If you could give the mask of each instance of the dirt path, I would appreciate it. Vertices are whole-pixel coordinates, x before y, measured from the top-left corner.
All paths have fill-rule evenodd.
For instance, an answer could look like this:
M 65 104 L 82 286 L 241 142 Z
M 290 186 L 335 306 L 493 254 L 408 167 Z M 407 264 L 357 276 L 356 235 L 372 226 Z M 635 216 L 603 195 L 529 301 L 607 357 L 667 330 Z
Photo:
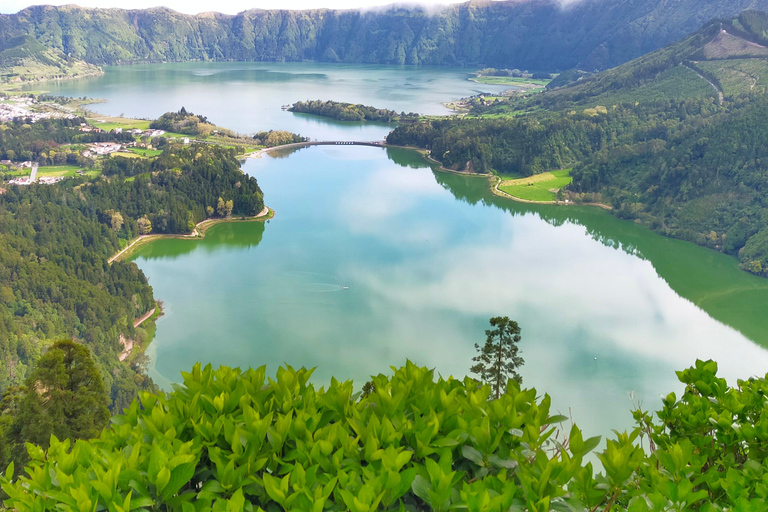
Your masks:
M 138 327 L 155 313 L 156 309 L 154 306 L 152 309 L 142 316 L 134 321 L 134 328 Z
M 693 68 L 683 63 L 682 65 L 695 73 L 702 79 L 708 82 L 713 88 L 718 95 L 719 104 L 722 105 L 724 101 L 724 94 L 717 85 L 702 75 L 697 71 Z
M 108 259 L 109 264 L 122 257 L 138 244 L 147 239 L 171 238 L 184 239 L 197 239 L 203 236 L 206 230 L 213 225 L 223 222 L 236 222 L 241 220 L 237 218 L 227 218 L 223 219 L 207 219 L 200 222 L 194 227 L 191 233 L 187 235 L 179 234 L 157 234 L 141 235 L 133 240 L 131 243 Z M 247 221 L 251 221 L 269 218 L 275 213 L 266 206 L 255 216 L 244 219 Z

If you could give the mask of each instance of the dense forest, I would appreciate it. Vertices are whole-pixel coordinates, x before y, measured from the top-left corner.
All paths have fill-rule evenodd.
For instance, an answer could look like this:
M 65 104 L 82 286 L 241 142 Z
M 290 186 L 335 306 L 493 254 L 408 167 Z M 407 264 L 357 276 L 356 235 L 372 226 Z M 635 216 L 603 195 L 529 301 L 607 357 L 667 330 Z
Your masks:
M 289 110 L 293 112 L 314 114 L 343 121 L 377 121 L 382 122 L 411 121 L 419 119 L 419 114 L 412 112 L 408 114 L 404 112 L 399 114 L 393 110 L 381 109 L 360 104 L 355 104 L 333 101 L 309 100 L 294 103 Z
M 188 16 L 163 8 L 143 10 L 95 9 L 72 6 L 34 6 L 11 15 L 0 15 L 0 42 L 18 36 L 33 36 L 43 44 L 93 64 L 113 64 L 141 61 L 227 60 L 356 62 L 388 64 L 455 65 L 529 69 L 535 71 L 555 71 L 578 67 L 591 70 L 611 67 L 656 49 L 686 35 L 713 18 L 732 17 L 746 9 L 768 9 L 768 0 L 640 0 L 636 1 L 592 0 L 572 3 L 565 8 L 559 0 L 539 0 L 535 2 L 470 2 L 428 11 L 420 7 L 391 7 L 366 11 L 350 10 L 269 11 L 254 9 L 233 16 L 209 13 Z
M 154 160 L 115 158 L 105 160 L 103 176 L 90 182 L 82 178 L 66 180 L 57 184 L 6 188 L 0 196 L 0 336 L 0 390 L 21 383 L 49 340 L 64 336 L 80 340 L 92 350 L 116 411 L 126 405 L 139 390 L 153 386 L 144 376 L 141 358 L 134 364 L 121 364 L 117 359 L 123 348 L 120 338 L 141 340 L 142 333 L 133 328 L 133 320 L 155 306 L 152 291 L 143 275 L 134 264 L 116 261 L 110 265 L 106 260 L 128 240 L 143 233 L 189 233 L 197 222 L 218 215 L 254 215 L 263 209 L 262 193 L 254 179 L 242 174 L 234 150 L 208 145 L 172 146 Z M 6 134 L 24 130 L 24 125 L 7 125 Z M 49 121 L 50 126 L 62 128 L 67 121 Z

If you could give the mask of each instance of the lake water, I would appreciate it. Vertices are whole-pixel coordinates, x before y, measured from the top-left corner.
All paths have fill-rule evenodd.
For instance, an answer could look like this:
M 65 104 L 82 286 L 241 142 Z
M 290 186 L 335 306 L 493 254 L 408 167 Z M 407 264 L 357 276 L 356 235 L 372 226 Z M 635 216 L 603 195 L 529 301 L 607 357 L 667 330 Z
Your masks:
M 277 216 L 267 223 L 230 223 L 211 228 L 203 241 L 164 239 L 147 246 L 134 258 L 167 308 L 151 348 L 158 382 L 174 380 L 197 361 L 236 366 L 269 365 L 317 366 L 315 382 L 327 383 L 332 375 L 362 384 L 370 376 L 410 360 L 446 375 L 465 376 L 491 316 L 508 315 L 521 324 L 524 384 L 551 394 L 556 407 L 588 432 L 604 434 L 631 426 L 632 395 L 646 407 L 659 408 L 659 396 L 680 388 L 673 372 L 693 364 L 697 357 L 719 360 L 723 375 L 733 379 L 766 373 L 768 352 L 736 329 L 755 334 L 764 343 L 768 326 L 761 310 L 768 297 L 768 282 L 739 271 L 733 259 L 689 244 L 657 236 L 640 226 L 618 220 L 602 210 L 585 207 L 530 207 L 490 195 L 485 180 L 432 171 L 414 151 L 357 147 L 314 147 L 247 161 L 243 169 L 257 178 Z M 738 308 L 751 321 L 725 325 L 730 310 Z
M 631 426 L 632 397 L 652 410 L 660 407 L 659 396 L 680 388 L 673 373 L 700 358 L 714 358 L 731 382 L 768 371 L 768 281 L 740 272 L 734 259 L 690 244 L 661 237 L 596 208 L 523 205 L 491 195 L 484 179 L 435 172 L 414 151 L 346 146 L 316 147 L 273 154 L 245 162 L 243 169 L 258 179 L 268 205 L 278 213 L 269 223 L 231 223 L 212 227 L 203 240 L 159 240 L 134 255 L 166 309 L 151 347 L 154 379 L 166 387 L 197 361 L 238 366 L 263 365 L 317 366 L 315 382 L 326 383 L 331 375 L 358 382 L 410 359 L 446 375 L 465 376 L 491 316 L 507 315 L 519 322 L 523 330 L 524 384 L 551 394 L 557 410 L 571 415 L 586 432 L 604 434 Z M 336 122 L 282 111 L 280 106 L 306 99 L 333 99 L 430 114 L 449 113 L 440 103 L 495 88 L 466 81 L 467 70 L 315 64 L 236 63 L 183 63 L 108 68 L 104 77 L 52 84 L 54 94 L 107 98 L 108 102 L 92 106 L 100 113 L 152 118 L 182 106 L 244 134 L 266 129 L 287 129 L 318 140 L 381 140 L 392 127 L 385 125 Z
M 107 99 L 107 103 L 90 105 L 91 110 L 107 115 L 155 118 L 170 110 L 178 110 L 183 106 L 194 113 L 206 115 L 213 123 L 245 134 L 272 129 L 287 130 L 320 140 L 382 140 L 393 127 L 382 124 L 342 122 L 283 111 L 282 106 L 313 99 L 344 101 L 401 111 L 435 115 L 451 113 L 442 103 L 482 92 L 498 92 L 508 87 L 479 84 L 467 80 L 469 69 L 399 67 L 308 63 L 194 63 L 148 64 L 106 68 L 104 76 L 72 81 L 50 82 L 44 86 L 56 95 Z

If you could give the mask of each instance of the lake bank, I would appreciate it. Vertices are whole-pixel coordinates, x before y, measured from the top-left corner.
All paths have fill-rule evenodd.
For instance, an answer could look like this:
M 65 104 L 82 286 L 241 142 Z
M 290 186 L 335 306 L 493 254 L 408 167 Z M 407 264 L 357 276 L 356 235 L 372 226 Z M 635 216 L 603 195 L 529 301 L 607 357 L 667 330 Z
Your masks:
M 275 211 L 265 206 L 263 210 L 258 214 L 252 217 L 237 218 L 233 217 L 227 218 L 207 219 L 198 223 L 190 234 L 153 234 L 141 235 L 133 240 L 125 247 L 108 259 L 108 263 L 119 261 L 126 258 L 130 258 L 131 254 L 145 244 L 162 239 L 172 239 L 199 240 L 203 238 L 207 229 L 218 224 L 232 222 L 242 222 L 265 221 L 274 217 Z

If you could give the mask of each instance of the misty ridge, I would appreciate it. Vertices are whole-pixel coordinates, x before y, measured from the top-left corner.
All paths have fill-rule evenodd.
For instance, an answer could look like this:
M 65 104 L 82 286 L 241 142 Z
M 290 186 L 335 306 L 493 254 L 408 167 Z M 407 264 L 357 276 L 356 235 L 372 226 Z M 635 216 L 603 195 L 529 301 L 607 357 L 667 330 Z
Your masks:
M 376 9 L 356 10 L 335 10 L 321 9 L 300 11 L 250 10 L 234 15 L 211 13 L 187 15 L 164 8 L 137 10 L 83 8 L 76 6 L 33 6 L 11 15 L 0 15 L 0 43 L 19 36 L 33 36 L 43 44 L 94 65 L 111 65 L 137 62 L 204 61 L 305 61 L 408 65 L 515 67 L 528 70 L 559 71 L 576 67 L 592 71 L 612 67 L 660 47 L 696 30 L 710 19 L 733 16 L 746 9 L 768 9 L 768 0 L 700 0 L 625 2 L 610 0 L 534 0 L 501 2 L 473 2 L 444 6 L 392 5 Z

